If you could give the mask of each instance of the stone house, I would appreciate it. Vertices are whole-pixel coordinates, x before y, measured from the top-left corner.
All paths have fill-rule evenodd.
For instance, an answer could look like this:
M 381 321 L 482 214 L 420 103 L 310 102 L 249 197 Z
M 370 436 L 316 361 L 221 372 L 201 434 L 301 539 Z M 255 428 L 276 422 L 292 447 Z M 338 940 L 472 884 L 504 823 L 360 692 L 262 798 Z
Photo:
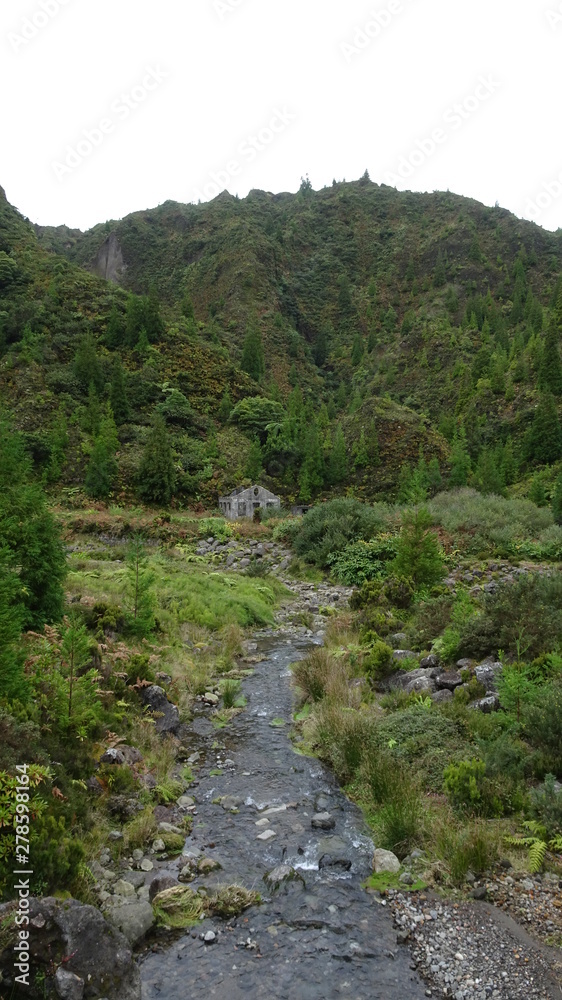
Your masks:
M 279 509 L 281 505 L 281 499 L 265 488 L 254 485 L 247 488 L 239 488 L 235 490 L 228 496 L 219 498 L 219 507 L 224 517 L 232 520 L 243 517 L 252 517 L 255 510 Z

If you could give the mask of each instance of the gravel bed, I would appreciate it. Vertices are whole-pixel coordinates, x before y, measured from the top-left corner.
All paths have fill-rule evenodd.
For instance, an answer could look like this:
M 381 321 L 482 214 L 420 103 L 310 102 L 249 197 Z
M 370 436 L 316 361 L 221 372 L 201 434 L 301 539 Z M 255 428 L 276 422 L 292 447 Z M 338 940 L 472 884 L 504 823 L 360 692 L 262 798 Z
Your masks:
M 510 870 L 508 874 L 491 879 L 485 883 L 488 899 L 523 925 L 530 935 L 548 944 L 562 945 L 562 877 L 551 872 L 540 875 L 531 875 Z
M 428 984 L 427 996 L 449 998 L 456 1000 L 557 1000 L 562 996 L 555 980 L 554 960 L 539 947 L 535 946 L 521 929 L 507 926 L 508 918 L 482 903 L 456 903 L 430 899 L 424 894 L 387 893 L 393 913 L 398 942 L 409 945 L 413 965 Z

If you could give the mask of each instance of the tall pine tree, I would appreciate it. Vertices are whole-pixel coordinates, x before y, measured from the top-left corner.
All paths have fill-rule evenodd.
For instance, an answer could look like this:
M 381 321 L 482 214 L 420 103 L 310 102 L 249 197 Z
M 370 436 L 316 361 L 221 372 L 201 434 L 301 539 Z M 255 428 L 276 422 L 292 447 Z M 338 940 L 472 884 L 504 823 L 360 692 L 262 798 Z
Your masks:
M 156 412 L 153 417 L 152 422 L 143 453 L 138 472 L 138 491 L 140 496 L 148 502 L 152 502 L 163 505 L 169 505 L 172 497 L 176 478 L 172 449 L 165 422 L 161 414 Z
M 256 381 L 260 381 L 265 372 L 265 361 L 261 334 L 255 321 L 250 323 L 246 335 L 243 346 L 241 365 L 242 370 L 251 376 Z

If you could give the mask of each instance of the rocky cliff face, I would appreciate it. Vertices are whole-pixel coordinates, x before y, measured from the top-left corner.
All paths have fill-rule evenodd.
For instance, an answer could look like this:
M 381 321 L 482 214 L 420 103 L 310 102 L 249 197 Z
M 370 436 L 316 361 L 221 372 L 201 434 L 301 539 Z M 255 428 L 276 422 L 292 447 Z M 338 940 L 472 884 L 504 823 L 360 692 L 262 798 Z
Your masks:
M 97 276 L 118 284 L 121 277 L 126 268 L 120 243 L 115 232 L 112 232 L 104 242 L 100 248 L 91 268 Z

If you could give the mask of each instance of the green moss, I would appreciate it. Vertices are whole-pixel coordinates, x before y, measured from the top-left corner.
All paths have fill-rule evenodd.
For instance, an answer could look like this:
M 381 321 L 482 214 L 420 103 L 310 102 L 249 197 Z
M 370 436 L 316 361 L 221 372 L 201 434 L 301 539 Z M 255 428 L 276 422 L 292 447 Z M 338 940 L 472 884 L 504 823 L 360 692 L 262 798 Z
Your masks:
M 363 887 L 385 892 L 389 890 L 398 890 L 406 892 L 410 892 L 421 891 L 427 888 L 427 883 L 418 878 L 411 886 L 400 881 L 400 873 L 394 873 L 382 872 L 372 874 L 369 878 L 362 883 Z

